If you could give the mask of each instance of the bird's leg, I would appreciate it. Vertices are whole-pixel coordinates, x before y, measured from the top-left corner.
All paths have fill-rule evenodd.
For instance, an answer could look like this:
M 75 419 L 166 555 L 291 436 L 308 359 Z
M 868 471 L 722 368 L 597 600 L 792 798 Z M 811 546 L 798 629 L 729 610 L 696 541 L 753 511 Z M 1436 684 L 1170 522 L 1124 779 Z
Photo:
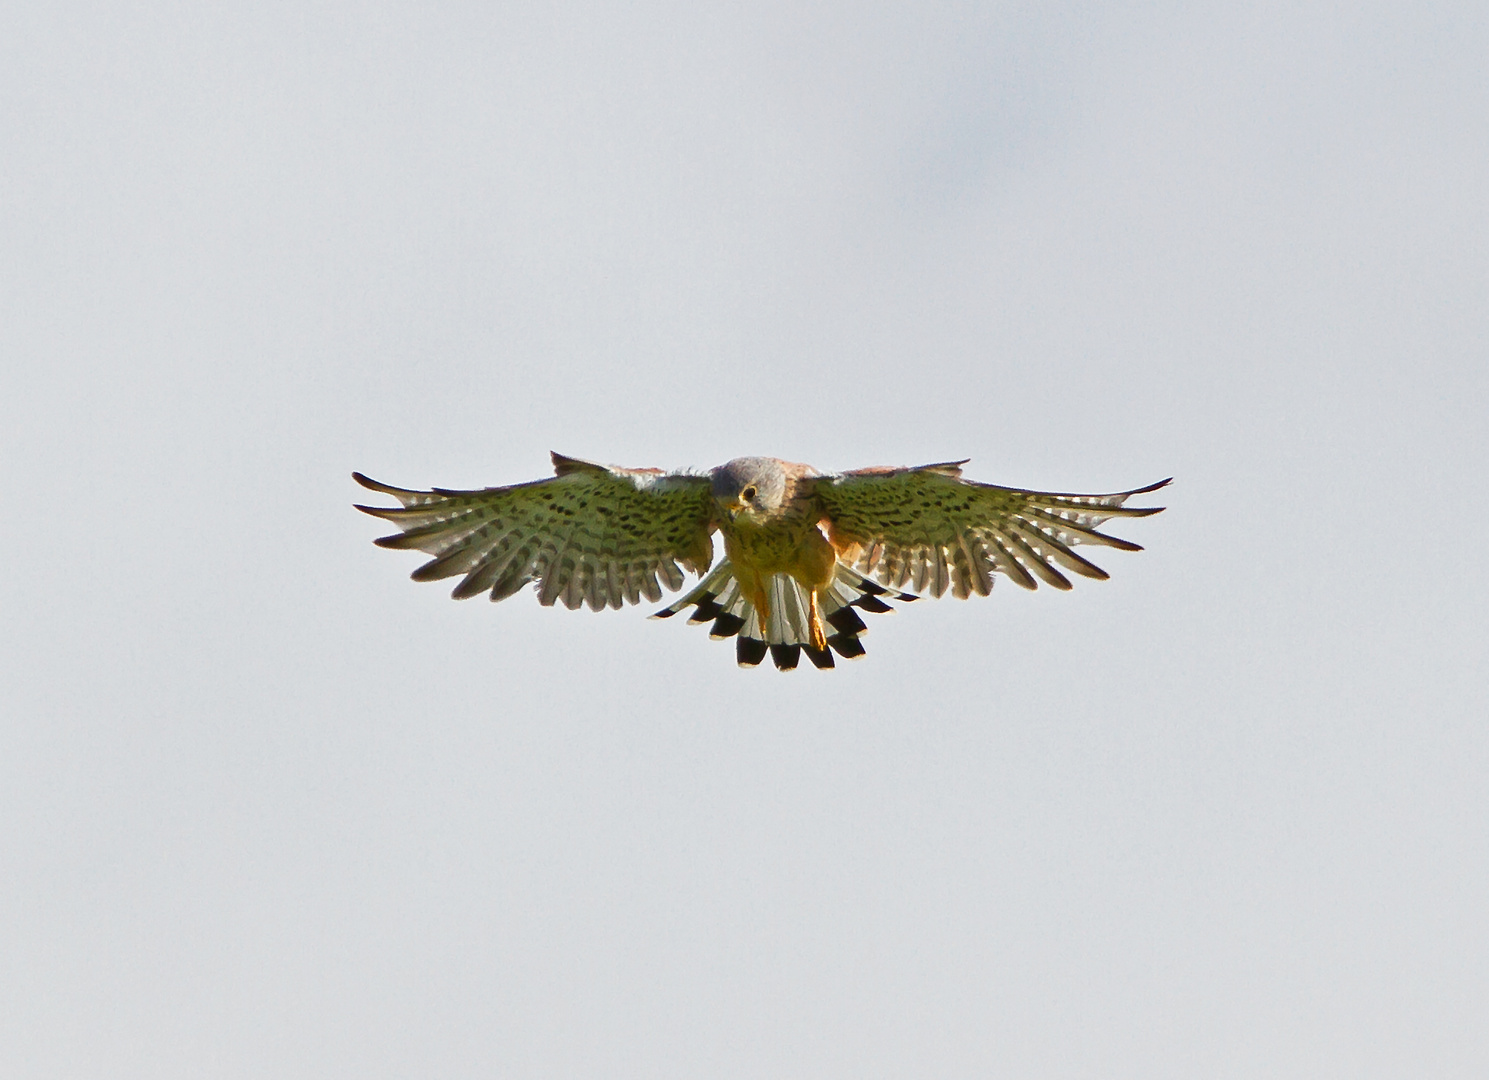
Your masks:
M 811 588 L 808 592 L 809 598 L 809 630 L 812 641 L 812 647 L 820 652 L 827 650 L 826 636 L 823 628 L 818 590 Z
M 757 612 L 762 636 L 766 635 L 770 613 L 770 607 L 766 591 L 762 582 L 755 585 L 751 601 Z

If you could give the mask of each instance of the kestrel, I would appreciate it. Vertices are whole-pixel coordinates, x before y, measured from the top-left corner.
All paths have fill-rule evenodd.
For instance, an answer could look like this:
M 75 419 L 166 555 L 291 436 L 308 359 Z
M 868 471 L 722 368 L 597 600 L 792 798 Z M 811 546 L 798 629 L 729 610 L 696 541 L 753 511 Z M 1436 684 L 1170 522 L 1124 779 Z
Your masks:
M 554 478 L 474 491 L 400 489 L 352 474 L 363 487 L 396 497 L 401 508 L 356 507 L 403 529 L 374 542 L 383 547 L 416 549 L 436 556 L 411 574 L 420 582 L 461 576 L 451 595 L 463 599 L 487 592 L 497 602 L 534 581 L 540 604 L 599 609 L 662 599 L 659 577 L 671 591 L 685 584 L 680 566 L 702 578 L 691 591 L 653 616 L 664 619 L 692 606 L 691 624 L 710 622 L 712 639 L 735 637 L 738 664 L 754 668 L 769 653 L 778 669 L 794 669 L 803 651 L 817 668 L 834 667 L 833 653 L 849 659 L 864 656 L 862 612 L 889 612 L 889 601 L 914 601 L 906 587 L 935 596 L 987 595 L 998 573 L 1031 590 L 1040 580 L 1061 590 L 1072 587 L 1062 570 L 1098 580 L 1110 576 L 1071 549 L 1090 543 L 1136 552 L 1140 546 L 1096 530 L 1108 517 L 1147 517 L 1163 507 L 1127 508 L 1127 498 L 1162 488 L 1171 481 L 1106 495 L 1048 494 L 963 480 L 960 461 L 913 467 L 880 467 L 833 474 L 766 456 L 735 459 L 702 475 L 606 466 L 553 453 Z M 714 530 L 723 534 L 725 558 L 712 571 Z

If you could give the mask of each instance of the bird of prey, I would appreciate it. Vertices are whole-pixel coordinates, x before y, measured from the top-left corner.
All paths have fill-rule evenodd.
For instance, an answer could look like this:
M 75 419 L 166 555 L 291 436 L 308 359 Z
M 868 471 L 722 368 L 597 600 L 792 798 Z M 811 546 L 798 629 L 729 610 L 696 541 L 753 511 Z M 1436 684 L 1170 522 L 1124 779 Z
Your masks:
M 998 573 L 1031 590 L 1041 581 L 1059 589 L 1072 587 L 1064 571 L 1099 580 L 1109 575 L 1072 549 L 1090 543 L 1136 552 L 1140 546 L 1097 530 L 1106 518 L 1155 515 L 1163 507 L 1126 507 L 1127 498 L 1163 488 L 1169 480 L 1129 491 L 1100 495 L 1045 493 L 978 483 L 961 478 L 962 461 L 911 467 L 878 467 L 833 474 L 769 457 L 740 457 L 703 474 L 612 467 L 553 453 L 554 478 L 472 491 L 401 489 L 353 473 L 359 485 L 398 499 L 398 508 L 357 506 L 403 530 L 375 541 L 381 547 L 420 550 L 435 557 L 411 574 L 420 582 L 460 576 L 452 596 L 465 599 L 486 592 L 496 602 L 534 581 L 540 604 L 597 609 L 661 600 L 659 578 L 673 591 L 685 584 L 679 565 L 702 578 L 691 591 L 653 616 L 663 619 L 691 607 L 690 623 L 710 623 L 713 639 L 735 638 L 738 664 L 754 668 L 769 654 L 779 670 L 794 669 L 803 652 L 818 669 L 834 667 L 833 653 L 848 659 L 864 656 L 862 612 L 892 611 L 889 601 L 912 602 L 917 592 L 988 595 Z M 714 530 L 723 533 L 724 558 L 712 571 Z

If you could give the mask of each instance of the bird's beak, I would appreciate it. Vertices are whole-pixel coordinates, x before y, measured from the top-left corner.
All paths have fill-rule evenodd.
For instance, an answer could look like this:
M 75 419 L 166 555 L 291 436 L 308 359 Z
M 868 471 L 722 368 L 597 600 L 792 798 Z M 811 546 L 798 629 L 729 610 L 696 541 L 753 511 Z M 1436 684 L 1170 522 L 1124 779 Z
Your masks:
M 735 521 L 739 515 L 744 509 L 744 504 L 738 500 L 731 500 L 723 504 L 723 509 L 726 516 L 731 523 Z

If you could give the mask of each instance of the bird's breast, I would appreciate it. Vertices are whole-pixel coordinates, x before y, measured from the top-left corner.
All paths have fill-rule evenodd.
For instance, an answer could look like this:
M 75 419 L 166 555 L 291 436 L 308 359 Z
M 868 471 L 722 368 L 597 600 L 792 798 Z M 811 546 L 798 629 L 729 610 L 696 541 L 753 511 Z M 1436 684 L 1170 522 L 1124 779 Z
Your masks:
M 798 518 L 752 522 L 741 519 L 722 527 L 726 556 L 737 566 L 762 574 L 786 573 L 803 580 L 820 576 L 821 548 L 831 550 L 824 535 L 813 521 Z

